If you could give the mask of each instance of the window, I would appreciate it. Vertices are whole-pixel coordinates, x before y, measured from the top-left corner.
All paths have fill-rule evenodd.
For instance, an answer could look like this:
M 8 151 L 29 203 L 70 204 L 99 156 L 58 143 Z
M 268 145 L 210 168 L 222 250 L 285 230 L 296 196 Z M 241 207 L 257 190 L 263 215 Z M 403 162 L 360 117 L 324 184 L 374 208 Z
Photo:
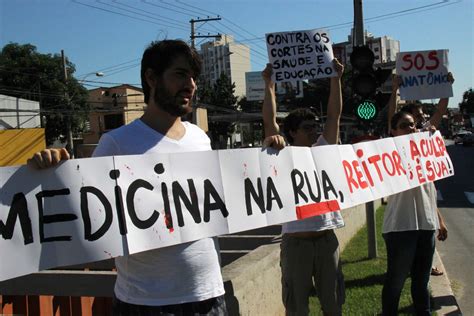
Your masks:
M 374 50 L 374 52 L 378 52 L 379 51 L 379 47 L 375 47 Z
M 104 115 L 104 128 L 105 130 L 109 130 L 117 128 L 123 125 L 124 125 L 124 118 L 123 114 L 119 113 L 121 114 L 112 114 Z

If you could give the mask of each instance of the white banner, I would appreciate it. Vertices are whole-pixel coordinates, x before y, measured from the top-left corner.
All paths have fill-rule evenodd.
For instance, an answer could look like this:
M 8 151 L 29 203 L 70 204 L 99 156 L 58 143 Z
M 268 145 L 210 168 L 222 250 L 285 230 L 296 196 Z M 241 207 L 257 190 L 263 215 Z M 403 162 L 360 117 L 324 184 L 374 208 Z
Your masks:
M 70 160 L 48 170 L 33 170 L 26 166 L 0 168 L 0 251 L 2 258 L 0 265 L 0 281 L 50 268 L 96 261 L 196 240 L 202 238 L 238 232 L 301 219 L 346 208 L 453 175 L 454 171 L 443 140 L 438 132 L 431 136 L 427 132 L 351 145 L 336 145 L 316 147 L 289 147 L 279 152 L 257 148 L 169 154 L 106 157 Z
M 273 71 L 272 78 L 274 82 L 288 82 L 301 81 L 307 79 L 314 79 L 338 76 L 333 66 L 332 61 L 334 59 L 331 40 L 329 34 L 326 30 L 306 30 L 304 31 L 297 31 L 274 33 L 266 34 L 266 39 L 269 61 L 273 67 Z
M 396 72 L 401 78 L 402 82 L 400 85 L 400 97 L 404 100 L 417 100 L 453 97 L 452 85 L 448 80 L 448 50 L 433 50 L 428 51 L 401 52 L 397 54 L 396 65 Z

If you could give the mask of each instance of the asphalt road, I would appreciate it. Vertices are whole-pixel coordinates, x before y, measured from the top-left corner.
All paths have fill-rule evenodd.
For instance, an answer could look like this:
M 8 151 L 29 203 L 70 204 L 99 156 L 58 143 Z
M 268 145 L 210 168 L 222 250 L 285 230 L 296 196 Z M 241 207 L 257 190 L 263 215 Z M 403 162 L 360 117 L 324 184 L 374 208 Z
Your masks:
M 451 141 L 447 140 L 447 147 L 454 166 L 455 174 L 454 176 L 435 183 L 438 190 L 438 205 L 448 227 L 448 239 L 444 242 L 437 242 L 437 248 L 444 265 L 460 308 L 463 315 L 474 315 L 474 258 L 473 254 L 474 250 L 474 147 L 465 147 L 461 145 L 454 145 Z

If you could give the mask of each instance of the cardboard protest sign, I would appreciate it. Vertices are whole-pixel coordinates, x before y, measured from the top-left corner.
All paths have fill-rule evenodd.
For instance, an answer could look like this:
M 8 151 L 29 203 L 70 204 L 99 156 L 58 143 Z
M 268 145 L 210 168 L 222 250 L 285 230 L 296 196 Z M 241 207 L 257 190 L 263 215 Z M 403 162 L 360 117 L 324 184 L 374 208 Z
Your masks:
M 328 32 L 324 30 L 306 30 L 304 31 L 297 31 L 274 33 L 266 34 L 266 39 L 269 61 L 273 67 L 272 81 L 276 82 L 289 82 L 320 78 L 333 77 L 337 75 L 332 63 L 333 58 L 332 43 Z
M 453 175 L 454 171 L 441 135 L 425 132 L 353 145 L 337 145 L 314 147 L 289 147 L 279 152 L 257 148 L 196 152 L 91 158 L 66 161 L 54 168 L 37 171 L 24 166 L 0 168 L 0 251 L 2 258 L 0 265 L 0 281 L 50 268 L 96 261 L 169 246 L 205 238 L 283 223 L 337 211 L 387 195 L 393 194 Z
M 428 51 L 401 52 L 397 54 L 396 65 L 396 72 L 401 77 L 400 92 L 401 99 L 406 100 L 416 100 L 442 98 L 453 97 L 452 85 L 448 80 L 448 50 L 431 50 Z

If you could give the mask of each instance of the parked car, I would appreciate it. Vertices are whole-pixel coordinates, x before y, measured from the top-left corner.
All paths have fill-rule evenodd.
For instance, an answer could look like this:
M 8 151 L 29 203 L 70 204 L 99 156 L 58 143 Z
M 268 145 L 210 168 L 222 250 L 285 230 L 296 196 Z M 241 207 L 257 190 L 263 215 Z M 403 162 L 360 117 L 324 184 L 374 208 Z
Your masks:
M 472 132 L 466 130 L 462 130 L 460 131 L 454 135 L 453 139 L 455 144 L 458 144 L 463 143 L 464 137 L 467 135 L 472 135 Z
M 472 134 L 465 134 L 465 136 L 463 138 L 462 143 L 463 141 L 463 146 L 470 146 L 474 144 L 474 134 L 470 133 Z

